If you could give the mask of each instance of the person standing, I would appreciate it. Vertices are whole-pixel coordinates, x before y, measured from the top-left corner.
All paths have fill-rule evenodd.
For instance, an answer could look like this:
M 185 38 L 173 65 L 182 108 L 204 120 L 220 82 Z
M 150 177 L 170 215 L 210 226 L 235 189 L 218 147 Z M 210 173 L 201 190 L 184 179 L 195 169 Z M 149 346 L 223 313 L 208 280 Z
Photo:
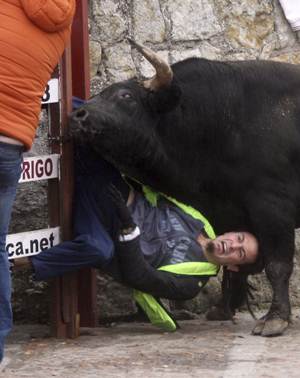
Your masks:
M 22 153 L 31 148 L 37 127 L 41 104 L 41 99 L 47 83 L 63 52 L 70 38 L 72 22 L 75 10 L 75 0 L 2 0 L 0 11 L 0 363 L 3 358 L 4 344 L 5 338 L 12 328 L 11 289 L 11 282 L 8 258 L 5 248 L 12 207 L 15 197 L 17 184 L 21 173 Z

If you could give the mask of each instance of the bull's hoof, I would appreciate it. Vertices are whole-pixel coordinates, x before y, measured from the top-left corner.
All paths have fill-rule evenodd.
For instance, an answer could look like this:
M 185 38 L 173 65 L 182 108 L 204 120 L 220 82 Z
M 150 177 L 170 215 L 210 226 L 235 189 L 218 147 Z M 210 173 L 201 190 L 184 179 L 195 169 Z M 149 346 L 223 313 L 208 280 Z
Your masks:
M 224 310 L 222 307 L 216 306 L 212 306 L 212 307 L 206 314 L 206 319 L 210 321 L 230 320 L 232 319 L 232 315 L 225 311 Z
M 256 324 L 252 332 L 253 335 L 260 335 L 266 337 L 272 337 L 282 335 L 287 328 L 288 328 L 289 322 L 280 318 L 274 318 L 268 319 L 264 317 L 260 319 L 259 319 Z
M 287 328 L 288 328 L 289 322 L 285 320 L 279 318 L 275 318 L 266 321 L 261 335 L 264 336 L 269 337 L 282 335 Z
M 265 324 L 265 317 L 260 318 L 262 319 L 257 320 L 257 321 L 254 328 L 253 327 L 252 334 L 255 335 L 261 335 Z

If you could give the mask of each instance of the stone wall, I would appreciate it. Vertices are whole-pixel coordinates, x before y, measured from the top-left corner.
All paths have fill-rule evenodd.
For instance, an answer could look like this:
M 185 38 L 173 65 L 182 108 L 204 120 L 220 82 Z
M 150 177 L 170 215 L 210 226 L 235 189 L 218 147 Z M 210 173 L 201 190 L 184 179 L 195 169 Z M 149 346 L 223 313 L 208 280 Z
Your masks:
M 136 40 L 149 46 L 171 63 L 192 56 L 226 60 L 267 59 L 291 62 L 296 64 L 300 63 L 300 50 L 297 35 L 291 31 L 277 0 L 191 0 L 187 1 L 175 0 L 89 0 L 90 63 L 92 95 L 96 93 L 108 84 L 125 79 L 137 74 L 144 77 L 152 76 L 153 71 L 149 64 L 129 46 L 126 37 L 130 36 Z M 20 186 L 13 217 L 12 228 L 13 232 L 44 227 L 47 223 L 46 188 L 45 184 L 37 185 L 24 184 Z M 17 319 L 29 321 L 45 320 L 47 316 L 47 284 L 34 284 L 29 276 L 19 273 L 14 275 L 15 291 L 14 307 Z M 126 314 L 134 311 L 128 290 L 105 277 L 99 276 L 99 293 L 98 298 L 101 316 Z M 205 310 L 219 289 L 219 282 L 216 278 L 196 300 L 188 303 L 188 308 L 197 311 Z M 267 304 L 271 298 L 266 278 L 262 275 L 255 281 L 259 289 L 257 296 L 259 304 Z M 37 154 L 47 151 L 45 123 L 41 126 L 32 153 Z M 297 263 L 291 286 L 293 305 L 300 305 L 299 295 L 296 290 L 299 277 L 299 268 Z
M 177 0 L 128 1 L 98 0 L 90 0 L 90 42 L 92 87 L 95 92 L 104 85 L 130 77 L 136 73 L 148 76 L 152 74 L 152 69 L 144 59 L 132 52 L 126 40 L 126 36 L 130 36 L 141 43 L 145 43 L 158 52 L 172 63 L 191 56 L 205 57 L 211 59 L 233 60 L 256 59 L 272 59 L 299 63 L 299 47 L 296 34 L 292 32 L 283 15 L 281 9 L 276 0 L 247 0 L 243 1 L 233 0 L 191 0 L 187 3 Z

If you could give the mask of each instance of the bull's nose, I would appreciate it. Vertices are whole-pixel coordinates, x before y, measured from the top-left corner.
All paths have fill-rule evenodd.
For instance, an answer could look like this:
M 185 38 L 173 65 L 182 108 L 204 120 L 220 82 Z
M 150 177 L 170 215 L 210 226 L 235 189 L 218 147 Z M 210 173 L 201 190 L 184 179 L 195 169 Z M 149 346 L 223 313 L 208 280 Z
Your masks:
M 82 108 L 81 108 L 72 113 L 72 117 L 74 121 L 77 121 L 82 122 L 86 121 L 89 115 L 89 113 L 86 109 Z

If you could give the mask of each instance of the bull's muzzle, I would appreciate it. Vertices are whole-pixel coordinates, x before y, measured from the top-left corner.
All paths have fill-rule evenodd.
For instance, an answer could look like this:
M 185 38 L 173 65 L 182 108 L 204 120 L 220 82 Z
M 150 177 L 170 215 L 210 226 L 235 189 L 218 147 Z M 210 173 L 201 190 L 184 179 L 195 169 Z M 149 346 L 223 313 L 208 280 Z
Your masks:
M 89 119 L 89 113 L 86 109 L 82 107 L 83 108 L 79 108 L 70 114 L 69 119 L 69 134 L 74 138 L 79 141 L 84 141 L 87 137 L 88 139 Z

